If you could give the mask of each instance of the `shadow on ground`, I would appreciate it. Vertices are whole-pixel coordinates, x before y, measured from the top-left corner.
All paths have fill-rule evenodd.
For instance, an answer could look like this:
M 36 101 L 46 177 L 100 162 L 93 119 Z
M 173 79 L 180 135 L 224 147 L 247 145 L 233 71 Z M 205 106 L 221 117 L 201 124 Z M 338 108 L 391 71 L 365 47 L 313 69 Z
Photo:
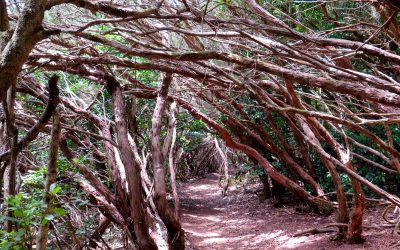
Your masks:
M 363 245 L 348 245 L 331 240 L 332 234 L 326 234 L 298 237 L 291 237 L 296 233 L 310 228 L 314 228 L 334 221 L 334 214 L 330 217 L 323 217 L 313 214 L 299 214 L 291 207 L 276 208 L 268 200 L 260 204 L 258 197 L 253 194 L 232 191 L 225 197 L 221 197 L 221 191 L 217 183 L 218 175 L 209 173 L 205 178 L 191 181 L 182 185 L 180 191 L 182 214 L 182 222 L 190 243 L 189 249 L 210 249 L 214 250 L 237 249 L 347 249 L 400 249 L 399 241 L 400 236 L 391 234 L 389 229 L 379 229 L 369 230 L 364 233 L 367 240 Z M 376 220 L 380 211 L 369 211 L 366 221 Z

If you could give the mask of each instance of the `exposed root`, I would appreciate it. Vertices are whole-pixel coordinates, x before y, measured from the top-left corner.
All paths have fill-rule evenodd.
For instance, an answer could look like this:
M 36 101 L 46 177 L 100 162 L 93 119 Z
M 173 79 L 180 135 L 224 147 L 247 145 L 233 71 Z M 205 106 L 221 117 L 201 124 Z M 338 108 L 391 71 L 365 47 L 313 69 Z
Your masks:
M 315 229 L 310 229 L 299 233 L 294 235 L 293 236 L 293 237 L 297 237 L 304 236 L 320 234 L 325 233 L 330 233 L 335 232 L 336 234 L 337 230 L 336 229 L 324 228 L 313 228 Z
M 298 237 L 326 233 L 338 232 L 339 231 L 335 229 L 331 229 L 331 227 L 337 227 L 339 228 L 344 227 L 348 227 L 348 224 L 344 223 L 332 223 L 328 224 L 319 228 L 314 228 L 305 230 L 295 234 L 291 237 Z M 382 224 L 380 225 L 363 225 L 363 228 L 368 229 L 375 229 L 390 228 L 394 226 L 391 224 Z
M 337 228 L 344 227 L 348 227 L 348 224 L 342 223 L 330 223 L 320 228 L 316 228 L 310 229 L 294 234 L 293 237 L 298 237 L 302 236 L 319 234 L 324 233 L 328 233 L 337 232 L 339 231 L 335 229 L 331 229 L 331 227 L 339 227 Z

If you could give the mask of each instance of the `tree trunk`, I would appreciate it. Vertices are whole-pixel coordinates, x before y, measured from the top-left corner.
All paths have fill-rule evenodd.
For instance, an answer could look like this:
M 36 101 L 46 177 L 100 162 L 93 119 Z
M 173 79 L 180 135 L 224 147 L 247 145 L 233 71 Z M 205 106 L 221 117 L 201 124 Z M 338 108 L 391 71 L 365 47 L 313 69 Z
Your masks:
M 55 111 L 54 115 L 51 141 L 49 157 L 49 162 L 47 170 L 47 174 L 45 188 L 45 196 L 43 201 L 44 209 L 42 215 L 42 220 L 44 219 L 46 215 L 49 215 L 53 213 L 53 205 L 54 196 L 51 192 L 51 187 L 56 181 L 58 152 L 60 140 L 60 134 L 61 130 L 59 113 Z M 47 240 L 48 233 L 50 224 L 49 221 L 42 221 L 39 230 L 37 241 L 37 250 L 46 250 Z
M 125 183 L 122 178 L 118 167 L 118 163 L 115 156 L 116 152 L 115 153 L 114 146 L 107 140 L 103 140 L 104 145 L 106 152 L 107 159 L 109 168 L 111 181 L 114 187 L 115 191 L 116 201 L 116 205 L 122 213 L 123 215 L 128 216 L 130 212 L 129 203 L 126 190 L 124 187 Z M 110 132 L 110 125 L 103 121 L 101 130 L 104 137 L 111 140 L 112 136 Z
M 8 161 L 1 161 L 0 159 L 1 175 L 1 195 L 3 207 L 3 212 L 2 212 L 4 216 L 8 216 L 8 207 L 7 199 L 8 197 L 8 183 L 8 175 L 6 171 L 4 170 L 8 169 Z M 9 150 L 10 149 L 10 145 L 9 140 L 7 135 L 7 131 L 5 117 L 5 111 L 4 113 L 3 105 L 0 105 L 0 152 L 4 152 Z M 4 225 L 5 228 L 7 228 L 7 221 Z
M 351 242 L 358 243 L 364 241 L 361 235 L 362 233 L 362 222 L 365 206 L 365 197 L 362 188 L 361 182 L 352 176 L 348 176 L 350 177 L 354 193 L 354 206 L 352 212 L 350 223 L 346 236 L 346 238 Z M 343 166 L 347 168 L 354 173 L 354 168 L 351 161 L 351 155 L 348 141 L 347 136 L 343 130 L 341 130 L 342 135 L 346 143 L 347 149 L 346 151 L 336 140 L 316 119 L 312 118 L 306 118 L 315 128 L 321 135 L 325 139 L 327 143 L 331 145 L 336 153 L 338 155 Z
M 132 214 L 131 218 L 133 221 L 136 238 L 140 249 L 147 250 L 158 249 L 153 239 L 150 237 L 147 219 L 146 207 L 143 196 L 142 189 L 141 173 L 140 164 L 136 162 L 132 151 L 130 147 L 130 143 L 128 137 L 128 130 L 124 115 L 124 101 L 120 85 L 116 80 L 110 77 L 107 82 L 107 88 L 112 97 L 116 134 L 117 132 L 117 139 L 118 145 L 121 155 L 121 159 L 124 166 L 128 183 L 130 203 L 131 203 Z
M 263 185 L 262 191 L 259 197 L 260 202 L 262 202 L 266 200 L 267 198 L 271 197 L 272 193 L 270 181 L 270 179 L 268 175 L 264 173 L 260 174 L 258 176 Z
M 3 47 L 0 54 L 0 93 L 5 93 L 7 89 L 15 83 L 18 75 L 29 54 L 36 43 L 46 37 L 42 26 L 42 22 L 47 2 L 46 0 L 27 0 L 24 4 L 24 8 L 19 16 L 18 21 L 12 35 L 7 37 L 0 36 L 0 43 Z M 1 9 L 0 15 L 5 15 Z M 6 28 L 5 24 L 3 28 Z
M 349 223 L 349 216 L 348 212 L 346 196 L 338 174 L 334 165 L 332 162 L 321 154 L 320 155 L 321 158 L 331 175 L 333 183 L 335 187 L 337 199 L 339 207 L 336 221 L 339 223 Z M 301 121 L 302 126 L 306 136 L 321 148 L 321 145 L 314 134 L 306 123 Z M 339 236 L 344 237 L 346 232 L 345 228 L 341 227 L 339 229 Z
M 386 124 L 384 125 L 387 138 L 390 146 L 394 148 L 394 142 L 393 138 L 389 125 Z M 400 174 L 400 165 L 398 157 L 392 155 L 391 160 L 391 164 L 395 170 L 396 169 Z
M 165 176 L 163 164 L 163 155 L 160 143 L 160 133 L 162 125 L 162 117 L 165 110 L 167 93 L 169 86 L 172 80 L 172 76 L 168 74 L 164 77 L 157 99 L 156 107 L 155 107 L 152 119 L 151 140 L 151 148 L 154 173 L 154 198 L 156 207 L 161 219 L 162 219 L 168 231 L 168 243 L 170 249 L 185 249 L 185 243 L 184 232 L 182 228 L 178 217 L 173 212 L 168 205 L 166 197 L 166 191 Z
M 364 242 L 364 238 L 362 236 L 362 227 L 363 217 L 365 206 L 365 198 L 361 183 L 353 178 L 351 178 L 351 181 L 354 192 L 354 206 L 352 212 L 350 224 L 347 233 L 346 237 L 350 243 L 360 243 Z M 354 171 L 354 167 L 350 161 L 347 165 L 348 168 Z
M 4 176 L 5 176 L 4 183 L 4 198 L 5 200 L 4 205 L 4 210 L 7 214 L 7 216 L 12 217 L 12 211 L 9 211 L 9 207 L 7 201 L 10 196 L 14 196 L 16 193 L 16 163 L 18 155 L 17 145 L 18 141 L 18 132 L 15 126 L 15 114 L 14 110 L 15 100 L 15 83 L 8 89 L 6 99 L 3 100 L 3 109 L 5 113 L 6 125 L 6 133 L 9 141 L 11 156 L 5 169 Z M 11 220 L 5 220 L 5 226 L 7 231 L 10 232 L 12 231 L 13 223 Z
M 176 217 L 179 218 L 180 212 L 180 203 L 178 194 L 177 190 L 176 177 L 176 160 L 174 156 L 176 140 L 176 117 L 175 119 L 176 103 L 174 102 L 170 104 L 169 121 L 169 130 L 173 130 L 171 132 L 171 138 L 172 136 L 171 143 L 168 158 L 168 163 L 170 174 L 171 183 L 174 200 L 175 214 Z
M 337 199 L 339 206 L 337 221 L 339 223 L 348 223 L 349 219 L 346 197 L 336 169 L 333 163 L 323 155 L 321 153 L 320 156 L 328 170 L 331 174 L 333 183 L 335 187 L 336 191 Z M 314 123 L 314 127 L 321 128 L 318 122 L 314 119 L 308 119 L 303 117 L 299 115 L 296 115 L 301 126 L 305 136 L 315 144 L 321 147 L 319 140 L 317 138 L 318 130 L 314 131 L 312 130 L 312 126 Z M 291 97 L 293 105 L 300 108 L 305 109 L 301 99 L 297 96 L 294 88 L 293 83 L 290 79 L 286 79 L 287 90 Z M 345 228 L 341 227 L 339 230 L 339 236 L 344 238 L 345 234 Z M 291 127 L 294 131 L 298 129 L 295 124 L 289 122 Z M 325 137 L 328 141 L 330 138 Z M 290 118 L 286 119 L 290 121 Z M 300 132 L 296 134 L 301 134 Z
M 215 146 L 222 160 L 222 163 L 220 171 L 219 183 L 221 183 L 222 171 L 224 172 L 225 179 L 225 183 L 222 187 L 222 196 L 225 196 L 228 189 L 229 183 L 229 177 L 228 160 L 226 154 L 224 153 L 219 145 L 218 141 L 215 137 L 214 144 L 215 142 Z

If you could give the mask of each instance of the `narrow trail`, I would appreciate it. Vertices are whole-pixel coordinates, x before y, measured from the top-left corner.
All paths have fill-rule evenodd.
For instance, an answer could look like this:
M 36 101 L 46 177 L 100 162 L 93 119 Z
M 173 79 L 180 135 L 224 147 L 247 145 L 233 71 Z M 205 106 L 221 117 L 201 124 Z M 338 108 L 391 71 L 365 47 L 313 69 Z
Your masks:
M 181 199 L 182 224 L 189 240 L 191 249 L 208 249 L 212 250 L 241 249 L 347 249 L 395 249 L 390 247 L 399 242 L 399 236 L 382 238 L 384 232 L 378 232 L 371 230 L 365 233 L 368 241 L 362 245 L 344 245 L 339 242 L 331 241 L 332 234 L 326 234 L 298 237 L 290 236 L 298 232 L 332 222 L 332 217 L 321 217 L 312 213 L 302 214 L 296 213 L 294 208 L 289 207 L 275 208 L 269 201 L 259 202 L 257 195 L 235 191 L 229 192 L 227 197 L 222 197 L 216 174 L 208 174 L 206 178 L 189 181 L 180 186 L 179 191 Z M 377 244 L 382 247 L 376 248 Z

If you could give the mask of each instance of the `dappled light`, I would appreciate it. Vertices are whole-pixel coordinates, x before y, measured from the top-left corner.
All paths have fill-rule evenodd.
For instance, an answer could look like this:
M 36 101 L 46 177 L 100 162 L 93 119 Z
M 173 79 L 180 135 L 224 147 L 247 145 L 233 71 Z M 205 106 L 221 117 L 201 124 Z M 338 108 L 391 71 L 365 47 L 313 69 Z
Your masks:
M 329 222 L 330 218 L 322 218 L 317 215 L 308 213 L 304 214 L 297 212 L 291 208 L 274 208 L 271 204 L 259 203 L 257 194 L 244 194 L 240 191 L 231 191 L 228 197 L 221 198 L 216 174 L 209 174 L 204 178 L 189 181 L 180 187 L 180 191 L 182 206 L 182 222 L 188 236 L 195 249 L 322 249 L 374 249 L 374 245 L 369 242 L 359 245 L 347 245 L 331 240 L 329 234 L 323 234 L 294 237 L 295 233 Z M 395 246 L 400 239 L 399 235 L 384 236 L 387 232 L 377 229 L 368 229 L 365 234 L 368 240 L 385 247 Z M 369 211 L 374 214 L 365 219 L 368 224 L 379 222 L 376 211 Z M 233 190 L 241 188 L 237 187 L 230 187 Z M 257 184 L 250 188 L 258 188 Z
M 77 249 L 116 250 L 251 249 L 400 249 L 400 0 L 327 0 L 321 1 L 269 0 L 0 0 L 0 249 Z

